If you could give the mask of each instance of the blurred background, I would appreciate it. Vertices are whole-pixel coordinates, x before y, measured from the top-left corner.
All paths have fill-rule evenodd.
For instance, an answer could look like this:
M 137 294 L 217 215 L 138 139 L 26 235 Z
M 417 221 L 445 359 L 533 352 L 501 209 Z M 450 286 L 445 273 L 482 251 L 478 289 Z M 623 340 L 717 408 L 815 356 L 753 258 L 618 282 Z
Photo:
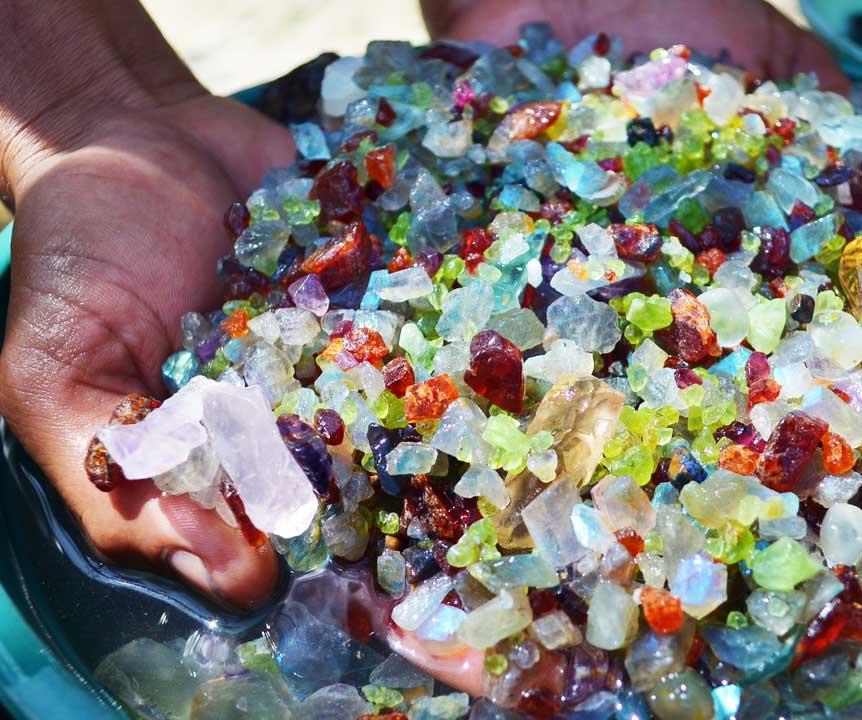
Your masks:
M 375 0 L 372 5 L 356 0 L 183 0 L 142 0 L 144 4 L 169 41 L 201 81 L 214 93 L 227 94 L 280 76 L 299 64 L 329 49 L 343 55 L 361 53 L 370 39 L 404 39 L 419 43 L 427 39 L 417 0 Z M 805 25 L 797 0 L 769 0 L 798 24 Z

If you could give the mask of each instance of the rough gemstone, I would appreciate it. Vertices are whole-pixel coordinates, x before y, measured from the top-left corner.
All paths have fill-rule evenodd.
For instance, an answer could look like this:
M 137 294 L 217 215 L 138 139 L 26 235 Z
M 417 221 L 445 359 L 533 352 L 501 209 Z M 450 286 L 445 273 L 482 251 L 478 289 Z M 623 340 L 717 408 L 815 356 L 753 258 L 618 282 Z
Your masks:
M 802 479 L 805 467 L 812 457 L 828 427 L 824 421 L 810 416 L 800 411 L 792 411 L 783 417 L 776 426 L 769 438 L 757 465 L 757 476 L 764 485 L 780 492 L 795 490 Z
M 405 416 L 409 422 L 440 418 L 448 406 L 459 397 L 459 392 L 451 378 L 447 375 L 441 375 L 430 378 L 423 382 L 414 384 L 408 387 L 404 396 L 404 406 Z
M 523 365 L 520 350 L 511 342 L 494 330 L 486 330 L 474 335 L 470 345 L 470 368 L 464 375 L 464 381 L 475 391 L 506 411 L 520 413 L 523 407 L 525 384 Z

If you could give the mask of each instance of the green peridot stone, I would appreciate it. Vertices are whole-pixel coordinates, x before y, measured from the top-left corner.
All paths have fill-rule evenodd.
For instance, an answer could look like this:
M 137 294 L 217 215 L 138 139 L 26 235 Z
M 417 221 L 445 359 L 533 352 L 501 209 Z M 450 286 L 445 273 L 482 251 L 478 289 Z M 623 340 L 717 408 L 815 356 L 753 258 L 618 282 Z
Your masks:
M 691 232 L 695 234 L 699 234 L 711 220 L 710 216 L 699 202 L 692 198 L 686 198 L 679 204 L 674 217 L 687 228 Z
M 726 626 L 736 629 L 748 626 L 748 620 L 744 613 L 735 610 L 728 613 L 726 620 Z
M 750 344 L 755 350 L 768 354 L 774 351 L 780 341 L 786 322 L 786 301 L 782 298 L 776 298 L 771 300 L 762 300 L 753 306 L 749 311 L 749 319 L 750 327 L 747 338 Z
M 485 658 L 484 665 L 486 671 L 491 675 L 498 676 L 502 674 L 506 669 L 508 665 L 508 661 L 504 655 L 497 653 L 490 654 Z
M 809 579 L 822 570 L 821 564 L 814 560 L 800 543 L 788 537 L 782 537 L 766 548 L 755 553 L 752 562 L 753 578 L 758 585 L 767 590 L 790 591 L 799 583 Z

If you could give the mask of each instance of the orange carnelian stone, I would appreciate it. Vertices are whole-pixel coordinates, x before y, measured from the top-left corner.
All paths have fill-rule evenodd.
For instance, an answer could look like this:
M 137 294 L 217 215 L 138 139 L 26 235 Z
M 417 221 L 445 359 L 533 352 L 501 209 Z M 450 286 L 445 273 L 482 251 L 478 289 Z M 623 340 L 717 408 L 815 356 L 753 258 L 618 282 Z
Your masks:
M 746 446 L 739 444 L 733 444 L 722 449 L 719 456 L 718 464 L 722 468 L 735 473 L 743 475 L 753 475 L 756 471 L 759 458 L 759 453 Z
M 391 185 L 395 172 L 395 154 L 393 146 L 387 144 L 387 146 L 369 151 L 365 157 L 365 163 L 366 169 L 370 178 L 380 184 L 383 188 L 387 188 Z
M 641 593 L 641 602 L 646 620 L 653 631 L 659 634 L 669 634 L 677 632 L 681 629 L 684 621 L 684 615 L 680 599 L 665 590 L 646 586 Z
M 698 254 L 695 259 L 696 263 L 706 268 L 712 277 L 717 270 L 725 262 L 726 257 L 723 251 L 718 248 L 711 248 Z
M 407 358 L 400 356 L 388 362 L 383 368 L 383 376 L 385 388 L 399 398 L 403 397 L 409 387 L 415 383 L 415 377 L 414 372 Z
M 677 288 L 667 296 L 670 301 L 673 320 L 671 326 L 660 331 L 655 335 L 669 352 L 690 363 L 702 361 L 708 354 L 716 356 L 721 353 L 716 341 L 716 335 L 710 326 L 710 314 L 705 305 L 688 290 Z
M 618 542 L 623 545 L 632 557 L 636 557 L 639 553 L 643 552 L 645 545 L 643 538 L 631 527 L 625 527 L 613 532 Z
M 459 392 L 449 375 L 443 375 L 433 377 L 423 382 L 414 384 L 407 388 L 404 397 L 404 408 L 406 421 L 411 422 L 440 418 L 447 407 L 459 397 Z
M 517 140 L 532 139 L 543 133 L 557 121 L 561 111 L 562 103 L 558 101 L 547 101 L 527 103 L 519 106 L 512 110 L 503 122 L 508 129 L 510 140 Z
M 392 259 L 387 266 L 388 273 L 393 273 L 413 266 L 414 262 L 413 258 L 407 249 L 403 247 L 399 247 Z
M 821 440 L 821 444 L 823 452 L 823 464 L 825 469 L 831 474 L 838 475 L 843 474 L 852 469 L 855 463 L 855 458 L 852 450 L 848 443 L 839 435 L 835 433 L 827 431 Z
M 248 331 L 248 313 L 241 308 L 236 310 L 221 323 L 220 329 L 232 338 L 237 338 L 245 335 Z
M 345 227 L 341 234 L 324 246 L 316 250 L 303 261 L 301 268 L 303 272 L 316 274 L 327 291 L 337 290 L 356 280 L 369 270 L 373 244 L 372 239 L 361 220 Z
M 374 365 L 379 366 L 389 350 L 379 332 L 369 328 L 352 328 L 342 338 L 344 349 L 352 355 L 359 363 L 367 361 Z

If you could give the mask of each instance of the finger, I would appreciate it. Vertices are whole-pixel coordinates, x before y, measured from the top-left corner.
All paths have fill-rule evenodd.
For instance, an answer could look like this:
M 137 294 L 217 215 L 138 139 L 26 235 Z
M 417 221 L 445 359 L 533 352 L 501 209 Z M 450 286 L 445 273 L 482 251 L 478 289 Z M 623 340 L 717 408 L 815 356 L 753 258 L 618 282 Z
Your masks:
M 273 167 L 286 167 L 294 161 L 296 149 L 291 133 L 287 129 L 255 110 L 233 100 L 206 96 L 166 109 L 174 123 L 201 143 L 211 155 L 218 159 L 229 175 L 243 199 L 260 186 L 265 173 Z
M 459 651 L 448 654 L 441 654 L 433 652 L 413 633 L 393 626 L 387 636 L 387 643 L 391 649 L 415 665 L 447 685 L 476 697 L 483 695 L 484 651 L 464 646 Z

